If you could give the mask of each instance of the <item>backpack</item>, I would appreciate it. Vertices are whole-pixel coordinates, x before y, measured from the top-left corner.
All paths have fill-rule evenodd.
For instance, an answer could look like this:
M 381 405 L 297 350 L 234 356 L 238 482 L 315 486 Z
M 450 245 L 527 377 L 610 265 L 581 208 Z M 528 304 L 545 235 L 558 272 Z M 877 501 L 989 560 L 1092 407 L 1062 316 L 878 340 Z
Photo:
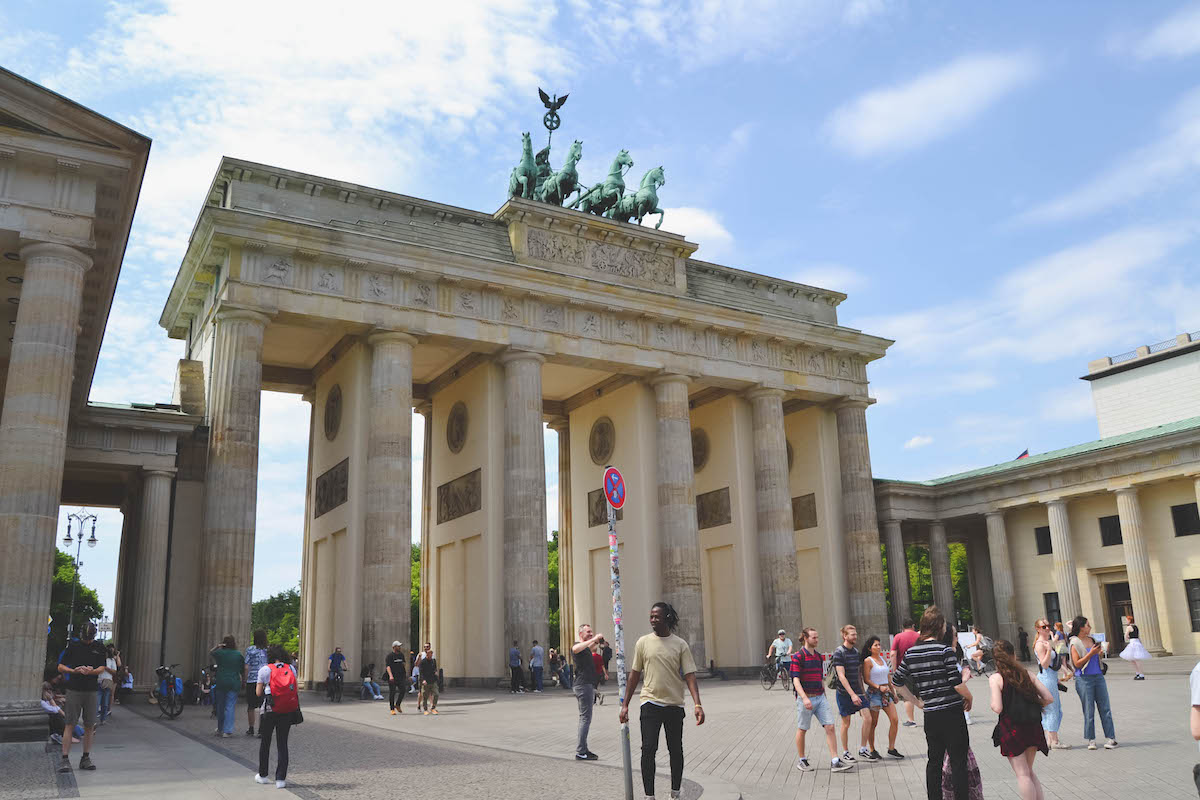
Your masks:
M 269 683 L 270 691 L 269 706 L 274 713 L 285 713 L 294 712 L 299 709 L 299 703 L 296 678 L 291 668 L 287 664 L 278 663 L 271 665 L 270 681 Z
M 838 690 L 842 690 L 842 685 L 837 672 L 836 666 L 834 663 L 833 656 L 831 656 L 828 663 L 828 672 L 826 680 L 826 685 L 829 689 Z

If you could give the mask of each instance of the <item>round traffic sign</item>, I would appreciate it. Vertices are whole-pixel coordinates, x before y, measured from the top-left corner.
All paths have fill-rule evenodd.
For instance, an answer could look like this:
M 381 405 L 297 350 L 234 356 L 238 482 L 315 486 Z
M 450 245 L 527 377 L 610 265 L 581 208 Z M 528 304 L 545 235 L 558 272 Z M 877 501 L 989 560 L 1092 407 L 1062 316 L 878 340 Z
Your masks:
M 605 470 L 604 477 L 604 493 L 610 505 L 615 509 L 620 509 L 624 504 L 626 497 L 626 491 L 623 478 L 618 470 L 613 467 L 609 467 Z

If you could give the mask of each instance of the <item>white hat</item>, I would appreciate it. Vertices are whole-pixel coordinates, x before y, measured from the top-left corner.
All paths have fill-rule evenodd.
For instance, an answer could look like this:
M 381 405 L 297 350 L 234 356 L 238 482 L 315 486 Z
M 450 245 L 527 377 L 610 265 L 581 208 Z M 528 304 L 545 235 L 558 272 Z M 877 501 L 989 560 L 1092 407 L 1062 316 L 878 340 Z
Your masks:
M 392 643 L 392 647 L 399 647 L 403 644 L 399 641 L 395 641 Z
M 786 633 L 784 629 L 781 629 L 777 631 L 777 635 L 783 635 Z

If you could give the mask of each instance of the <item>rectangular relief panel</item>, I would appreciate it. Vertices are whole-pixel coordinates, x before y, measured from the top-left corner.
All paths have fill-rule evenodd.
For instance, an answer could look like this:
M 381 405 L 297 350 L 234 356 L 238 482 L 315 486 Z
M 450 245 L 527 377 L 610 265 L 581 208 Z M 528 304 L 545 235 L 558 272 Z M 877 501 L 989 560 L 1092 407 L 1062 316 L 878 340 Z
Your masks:
M 442 524 L 480 510 L 482 494 L 481 487 L 481 468 L 443 484 L 437 488 L 437 523 Z
M 732 523 L 731 512 L 730 489 L 726 487 L 721 489 L 701 494 L 696 496 L 696 510 L 699 530 L 721 526 Z
M 811 493 L 806 495 L 792 498 L 793 530 L 802 530 L 818 526 L 815 494 Z
M 587 497 L 588 501 L 588 528 L 607 524 L 607 502 L 604 494 L 603 489 L 597 489 L 588 493 Z M 623 509 L 616 510 L 616 521 L 623 521 Z
M 345 503 L 348 498 L 348 469 L 349 463 L 347 458 L 340 462 L 318 477 L 315 483 L 315 519 Z

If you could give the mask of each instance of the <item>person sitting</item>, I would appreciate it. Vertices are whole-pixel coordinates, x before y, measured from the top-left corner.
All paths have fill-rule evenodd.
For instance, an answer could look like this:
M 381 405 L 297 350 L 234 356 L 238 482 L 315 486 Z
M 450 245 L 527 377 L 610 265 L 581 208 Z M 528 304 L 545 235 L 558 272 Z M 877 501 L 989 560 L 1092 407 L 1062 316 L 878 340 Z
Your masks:
M 51 682 L 45 682 L 42 689 L 41 706 L 47 714 L 51 740 L 57 744 L 61 744 L 65 729 L 65 712 L 62 704 L 56 697 Z M 73 742 L 78 743 L 81 739 L 74 737 Z
M 208 670 L 202 670 L 202 679 L 199 686 L 200 698 L 200 705 L 209 706 L 212 704 L 212 690 L 213 688 L 211 676 Z
M 370 699 L 379 700 L 384 700 L 379 684 L 374 679 L 374 675 L 375 663 L 368 664 L 361 672 L 360 676 L 362 683 L 362 688 L 360 694 L 360 700 L 366 700 Z

